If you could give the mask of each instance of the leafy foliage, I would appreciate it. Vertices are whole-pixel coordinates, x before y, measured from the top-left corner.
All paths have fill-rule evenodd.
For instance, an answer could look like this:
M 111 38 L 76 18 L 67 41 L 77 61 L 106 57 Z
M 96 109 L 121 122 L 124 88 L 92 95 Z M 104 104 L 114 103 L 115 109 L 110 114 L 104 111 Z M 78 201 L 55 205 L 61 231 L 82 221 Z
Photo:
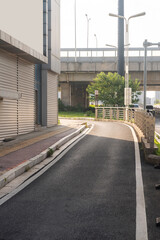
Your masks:
M 154 103 L 156 104 L 160 104 L 160 100 L 158 99 L 156 99 Z
M 124 104 L 124 93 L 125 81 L 124 77 L 120 75 L 117 73 L 113 73 L 109 72 L 107 75 L 103 72 L 99 73 L 101 74 L 98 74 L 91 84 L 87 86 L 87 91 L 91 97 L 91 100 L 94 100 L 95 96 L 94 97 L 95 90 L 98 90 L 98 100 L 103 101 L 101 102 L 105 105 L 103 106 L 110 105 L 115 106 L 113 105 L 123 106 Z M 132 89 L 132 102 L 135 103 L 139 101 L 138 96 L 142 93 L 138 92 L 140 83 L 138 79 L 133 80 L 129 79 L 129 87 L 133 88 Z
M 154 142 L 158 148 L 157 150 L 156 148 L 155 154 L 159 156 L 160 156 L 160 143 L 155 139 L 154 138 Z
M 79 105 L 75 106 L 65 106 L 61 99 L 58 99 L 58 111 L 61 112 L 81 112 L 79 113 L 84 112 L 90 111 L 91 113 L 95 113 L 95 106 L 90 106 L 87 108 L 83 108 L 83 107 Z

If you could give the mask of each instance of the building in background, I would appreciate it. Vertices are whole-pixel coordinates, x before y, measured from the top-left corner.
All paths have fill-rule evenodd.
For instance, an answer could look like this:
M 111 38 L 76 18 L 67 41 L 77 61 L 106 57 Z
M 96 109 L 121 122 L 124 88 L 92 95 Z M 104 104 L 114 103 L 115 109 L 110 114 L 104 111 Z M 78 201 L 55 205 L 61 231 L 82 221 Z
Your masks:
M 160 91 L 156 91 L 155 94 L 155 102 L 156 100 L 158 104 L 158 101 L 160 104 Z
M 58 102 L 57 98 L 58 92 L 58 75 L 60 72 L 60 0 L 13 0 L 15 1 L 6 0 L 0 3 L 0 140 L 3 140 L 4 138 L 34 131 L 37 124 L 40 125 L 49 127 L 58 123 Z

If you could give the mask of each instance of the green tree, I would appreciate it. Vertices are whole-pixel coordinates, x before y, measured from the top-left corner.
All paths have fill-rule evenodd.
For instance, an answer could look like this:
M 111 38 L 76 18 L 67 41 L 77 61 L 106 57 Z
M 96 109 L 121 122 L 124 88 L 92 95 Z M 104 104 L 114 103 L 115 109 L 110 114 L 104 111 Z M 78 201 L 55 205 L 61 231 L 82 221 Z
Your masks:
M 114 105 L 123 106 L 124 104 L 124 92 L 125 82 L 124 77 L 123 77 L 117 73 L 113 73 L 109 72 L 107 75 L 103 72 L 99 73 L 101 74 L 98 74 L 91 84 L 87 86 L 87 92 L 89 93 L 91 100 L 95 100 L 94 99 L 95 90 L 98 90 L 98 100 L 102 101 L 102 102 L 104 106 L 109 105 L 116 106 Z M 129 79 L 129 87 L 133 88 L 132 89 L 132 103 L 135 103 L 139 101 L 138 97 L 141 93 L 140 94 L 139 89 L 140 81 L 137 79 L 133 80 Z
M 156 104 L 160 104 L 160 100 L 158 99 L 157 99 L 153 102 Z

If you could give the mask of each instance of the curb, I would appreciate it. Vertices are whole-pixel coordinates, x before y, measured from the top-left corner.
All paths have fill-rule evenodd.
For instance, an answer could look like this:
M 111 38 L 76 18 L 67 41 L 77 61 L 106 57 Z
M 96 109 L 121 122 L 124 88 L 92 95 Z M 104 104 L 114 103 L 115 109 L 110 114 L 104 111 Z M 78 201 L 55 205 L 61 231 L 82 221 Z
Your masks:
M 47 155 L 48 149 L 46 149 L 38 155 L 30 159 L 16 167 L 3 174 L 0 178 L 0 189 L 4 187 L 7 184 L 17 177 L 23 173 L 27 171 L 37 164 L 41 162 L 47 158 Z M 86 127 L 85 125 L 84 125 L 73 133 L 63 138 L 48 148 L 51 149 L 54 151 L 55 151 L 58 149 L 67 142 L 82 132 Z
M 153 154 L 149 154 L 147 157 L 147 162 L 153 165 L 160 165 L 160 156 Z

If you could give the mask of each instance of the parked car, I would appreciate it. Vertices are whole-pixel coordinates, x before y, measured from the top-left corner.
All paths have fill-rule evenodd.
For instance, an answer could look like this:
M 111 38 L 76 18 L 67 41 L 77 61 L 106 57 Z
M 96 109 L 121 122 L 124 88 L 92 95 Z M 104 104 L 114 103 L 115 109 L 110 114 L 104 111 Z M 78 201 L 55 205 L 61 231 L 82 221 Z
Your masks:
M 153 115 L 154 117 L 155 115 L 155 111 L 153 107 L 153 105 L 146 105 L 146 109 L 148 113 L 152 113 Z
M 132 104 L 128 107 L 133 108 L 139 108 L 139 105 L 137 104 Z

